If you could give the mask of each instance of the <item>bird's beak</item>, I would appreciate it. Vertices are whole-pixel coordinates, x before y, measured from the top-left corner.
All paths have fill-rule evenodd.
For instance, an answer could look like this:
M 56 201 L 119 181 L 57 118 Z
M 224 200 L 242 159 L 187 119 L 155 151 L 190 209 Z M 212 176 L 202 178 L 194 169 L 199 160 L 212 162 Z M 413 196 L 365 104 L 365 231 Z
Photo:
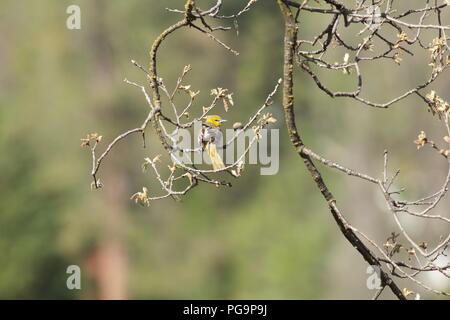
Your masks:
M 223 123 L 228 121 L 223 119 L 219 121 L 221 122 L 219 123 Z

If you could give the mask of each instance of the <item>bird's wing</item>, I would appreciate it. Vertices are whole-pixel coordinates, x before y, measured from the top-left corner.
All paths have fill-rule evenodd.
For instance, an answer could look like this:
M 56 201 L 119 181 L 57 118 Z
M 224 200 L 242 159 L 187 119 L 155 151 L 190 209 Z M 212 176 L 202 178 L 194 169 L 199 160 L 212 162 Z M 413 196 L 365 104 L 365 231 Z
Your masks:
M 223 135 L 220 129 L 219 128 L 215 128 L 217 129 L 214 129 L 214 143 L 217 147 L 217 148 L 221 149 L 223 146 Z
M 204 125 L 203 124 L 199 134 L 198 139 L 198 145 L 202 147 L 204 149 L 207 142 L 209 142 L 210 137 L 209 136 L 208 131 L 208 127 Z

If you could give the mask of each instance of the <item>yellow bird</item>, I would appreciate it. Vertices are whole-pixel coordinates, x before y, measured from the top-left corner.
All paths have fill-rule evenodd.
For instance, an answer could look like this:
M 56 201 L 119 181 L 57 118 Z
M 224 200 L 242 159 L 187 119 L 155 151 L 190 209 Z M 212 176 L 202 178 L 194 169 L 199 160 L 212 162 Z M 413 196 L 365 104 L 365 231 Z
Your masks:
M 221 124 L 226 121 L 217 115 L 205 116 L 205 121 L 202 125 L 202 128 L 198 138 L 200 144 L 204 150 L 206 150 L 211 160 L 212 165 L 214 170 L 220 170 L 225 168 L 225 166 L 218 151 L 219 147 L 221 150 L 223 146 L 223 135 L 220 129 Z

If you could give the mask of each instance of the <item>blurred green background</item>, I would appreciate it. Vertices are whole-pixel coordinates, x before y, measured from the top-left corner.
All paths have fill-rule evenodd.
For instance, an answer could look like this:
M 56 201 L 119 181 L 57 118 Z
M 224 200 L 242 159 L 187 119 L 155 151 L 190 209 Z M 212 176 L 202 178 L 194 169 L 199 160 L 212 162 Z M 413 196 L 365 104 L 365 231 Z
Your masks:
M 143 208 L 130 201 L 130 196 L 152 181 L 149 173 L 143 174 L 140 167 L 145 157 L 153 157 L 162 151 L 150 128 L 148 135 L 150 146 L 143 151 L 139 137 L 132 137 L 114 150 L 98 174 L 106 187 L 91 192 L 90 157 L 88 150 L 80 148 L 80 138 L 91 132 L 99 132 L 107 143 L 120 133 L 141 123 L 148 109 L 140 91 L 124 83 L 124 78 L 145 84 L 145 76 L 129 62 L 132 58 L 147 67 L 149 46 L 159 33 L 179 18 L 177 14 L 166 12 L 165 7 L 182 8 L 183 1 L 131 0 L 127 1 L 1 0 L 0 5 L 0 240 L 0 298 L 117 299 L 127 298 L 148 299 L 182 298 L 207 299 L 321 299 L 370 298 L 374 293 L 366 288 L 366 264 L 340 233 L 298 156 L 293 152 L 283 126 L 279 94 L 271 110 L 279 120 L 281 142 L 280 171 L 276 176 L 260 176 L 257 166 L 248 166 L 243 176 L 229 189 L 203 185 L 178 202 L 167 199 Z M 445 165 L 430 152 L 417 153 L 413 141 L 420 129 L 441 134 L 439 124 L 418 100 L 409 99 L 390 110 L 378 110 L 362 107 L 353 101 L 329 99 L 305 76 L 299 72 L 297 82 L 297 117 L 307 143 L 323 155 L 376 176 L 381 174 L 383 148 L 392 150 L 392 165 L 405 171 L 400 182 L 413 186 L 409 193 L 414 196 L 439 185 Z M 248 118 L 272 89 L 282 70 L 282 21 L 274 1 L 260 1 L 250 12 L 239 19 L 239 36 L 233 31 L 217 35 L 241 54 L 235 57 L 198 32 L 185 29 L 165 42 L 160 54 L 160 75 L 171 88 L 185 64 L 191 64 L 193 69 L 188 82 L 201 91 L 197 107 L 208 102 L 210 89 L 223 86 L 233 92 L 236 105 L 225 117 L 235 121 Z M 362 182 L 322 169 L 349 220 L 381 244 L 389 236 L 394 224 L 376 190 Z M 411 61 L 413 68 L 388 65 L 369 66 L 364 70 L 372 74 L 367 92 L 382 102 L 422 80 L 427 71 L 427 61 Z M 71 291 L 66 288 L 66 267 L 79 264 L 82 271 L 82 289 Z M 66 8 L 72 4 L 80 5 L 82 14 L 82 30 L 68 30 Z M 304 16 L 301 36 L 311 36 L 328 21 L 316 16 Z M 353 79 L 332 74 L 325 77 L 333 86 L 350 88 Z M 224 11 L 231 14 L 242 8 L 246 1 L 232 0 L 225 3 Z M 448 100 L 448 78 L 444 78 L 433 88 Z M 434 226 L 417 226 L 417 235 L 425 237 L 434 231 Z M 449 288 L 448 280 L 426 278 L 441 289 Z M 201 7 L 207 7 L 213 1 L 199 1 Z M 342 59 L 343 53 L 337 51 L 336 60 Z

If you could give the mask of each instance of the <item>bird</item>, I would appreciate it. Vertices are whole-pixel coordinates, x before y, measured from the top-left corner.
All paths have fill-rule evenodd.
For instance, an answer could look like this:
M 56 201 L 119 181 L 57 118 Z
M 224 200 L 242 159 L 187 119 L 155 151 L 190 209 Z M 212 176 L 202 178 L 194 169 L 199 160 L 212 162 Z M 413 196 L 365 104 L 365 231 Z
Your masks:
M 202 147 L 202 150 L 206 150 L 211 160 L 212 165 L 214 170 L 221 170 L 225 168 L 225 165 L 219 153 L 218 154 L 218 149 L 223 147 L 223 135 L 220 128 L 222 123 L 227 121 L 216 115 L 205 116 L 201 131 L 198 138 L 199 143 Z

